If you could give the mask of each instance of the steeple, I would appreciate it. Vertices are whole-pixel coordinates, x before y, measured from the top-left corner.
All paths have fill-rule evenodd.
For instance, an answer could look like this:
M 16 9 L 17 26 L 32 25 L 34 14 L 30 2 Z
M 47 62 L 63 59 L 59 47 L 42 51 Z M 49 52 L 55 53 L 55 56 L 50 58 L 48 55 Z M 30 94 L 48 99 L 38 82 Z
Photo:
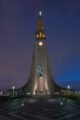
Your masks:
M 55 91 L 59 91 L 61 90 L 60 87 L 57 86 L 52 75 L 51 69 L 49 61 L 49 58 L 47 45 L 46 34 L 44 25 L 42 17 L 42 12 L 39 12 L 38 24 L 37 25 L 35 35 L 34 47 L 33 52 L 32 63 L 31 70 L 28 82 L 24 87 L 24 89 L 23 87 L 24 91 L 30 93 L 32 95 L 50 95 L 54 94 Z
M 40 10 L 39 14 L 38 23 L 36 28 L 35 39 L 45 39 L 45 30 L 44 23 L 42 17 L 42 12 Z

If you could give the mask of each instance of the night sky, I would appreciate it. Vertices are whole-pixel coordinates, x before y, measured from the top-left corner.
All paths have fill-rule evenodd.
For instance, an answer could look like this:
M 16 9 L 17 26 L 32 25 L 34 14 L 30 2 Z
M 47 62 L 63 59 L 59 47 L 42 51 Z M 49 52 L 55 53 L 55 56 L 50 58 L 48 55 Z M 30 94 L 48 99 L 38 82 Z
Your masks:
M 54 78 L 57 83 L 63 82 L 74 81 L 80 81 L 80 0 L 0 0 L 0 89 L 4 89 L 11 88 L 12 85 L 15 85 L 16 87 L 20 87 L 22 86 L 28 81 L 32 59 L 32 55 L 34 42 L 35 38 L 35 32 L 38 19 L 38 12 L 41 10 L 43 13 L 44 24 L 45 26 L 48 45 L 48 49 L 52 71 Z

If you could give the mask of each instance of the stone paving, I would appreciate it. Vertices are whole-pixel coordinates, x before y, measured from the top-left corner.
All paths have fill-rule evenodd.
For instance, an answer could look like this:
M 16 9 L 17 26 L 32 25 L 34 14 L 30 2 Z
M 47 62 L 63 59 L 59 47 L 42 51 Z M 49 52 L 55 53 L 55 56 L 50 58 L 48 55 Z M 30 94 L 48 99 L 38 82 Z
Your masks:
M 20 99 L 15 99 L 3 101 L 0 100 L 0 120 L 80 120 L 80 101 L 70 100 L 71 99 L 58 98 L 44 99 L 40 99 L 24 98 L 18 98 Z

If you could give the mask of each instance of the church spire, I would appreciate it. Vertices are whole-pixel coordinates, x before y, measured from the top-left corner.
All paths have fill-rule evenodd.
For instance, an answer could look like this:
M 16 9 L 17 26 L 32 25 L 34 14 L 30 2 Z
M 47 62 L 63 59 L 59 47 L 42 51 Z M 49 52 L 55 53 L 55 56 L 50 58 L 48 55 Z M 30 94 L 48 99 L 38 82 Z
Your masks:
M 39 17 L 37 26 L 35 36 L 36 34 L 36 39 L 45 39 L 45 30 L 43 21 L 42 16 L 42 12 L 40 10 L 39 15 Z

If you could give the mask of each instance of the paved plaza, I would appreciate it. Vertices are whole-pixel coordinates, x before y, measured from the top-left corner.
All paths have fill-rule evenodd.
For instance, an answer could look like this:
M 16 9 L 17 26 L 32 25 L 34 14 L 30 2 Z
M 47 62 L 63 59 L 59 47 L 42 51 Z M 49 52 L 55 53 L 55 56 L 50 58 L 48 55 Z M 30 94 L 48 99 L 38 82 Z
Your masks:
M 19 98 L 21 99 L 16 99 L 8 100 L 4 101 L 0 100 L 0 120 L 80 120 L 80 103 L 79 101 L 69 100 L 71 99 L 58 98 L 44 99 L 40 99 L 24 98 Z

